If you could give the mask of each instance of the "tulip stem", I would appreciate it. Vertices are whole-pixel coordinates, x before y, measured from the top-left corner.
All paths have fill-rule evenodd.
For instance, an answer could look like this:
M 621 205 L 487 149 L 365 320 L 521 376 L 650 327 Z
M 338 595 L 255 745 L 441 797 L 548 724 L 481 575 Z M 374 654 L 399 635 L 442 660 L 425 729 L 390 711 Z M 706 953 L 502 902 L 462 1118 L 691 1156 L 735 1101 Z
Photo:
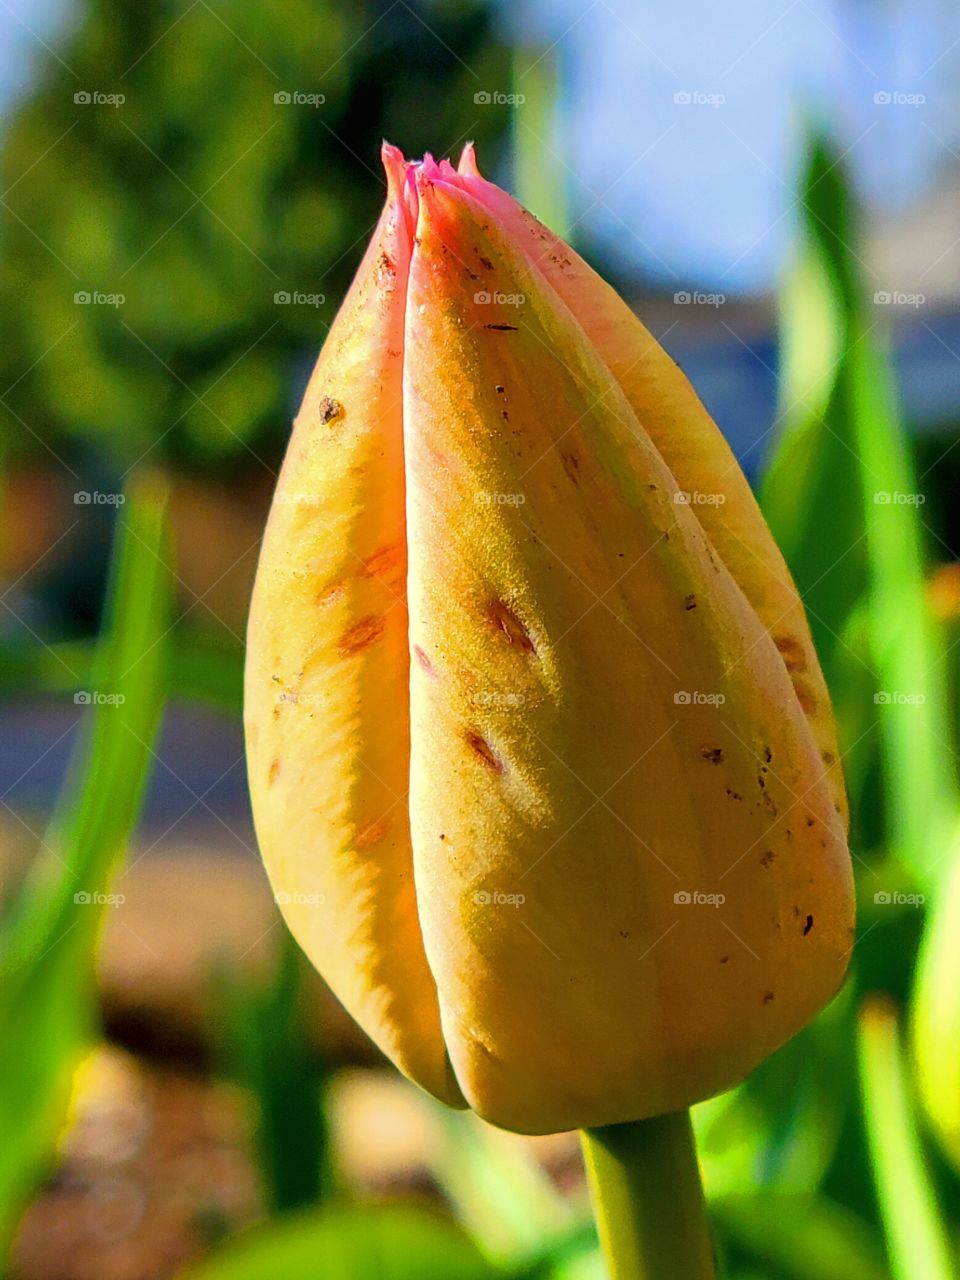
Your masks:
M 581 1141 L 601 1245 L 612 1280 L 715 1280 L 715 1270 L 694 1139 L 688 1110 L 684 1110 L 640 1121 L 582 1130 Z

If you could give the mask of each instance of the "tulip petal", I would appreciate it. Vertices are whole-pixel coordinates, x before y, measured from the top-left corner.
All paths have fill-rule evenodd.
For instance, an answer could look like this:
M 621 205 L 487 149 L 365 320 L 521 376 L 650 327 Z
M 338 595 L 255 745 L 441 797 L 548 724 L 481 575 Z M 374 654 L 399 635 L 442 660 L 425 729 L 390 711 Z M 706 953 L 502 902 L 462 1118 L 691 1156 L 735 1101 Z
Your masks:
M 684 492 L 691 494 L 696 514 L 715 549 L 747 597 L 779 649 L 828 770 L 835 803 L 847 823 L 847 803 L 830 700 L 802 604 L 786 564 L 733 453 L 684 374 L 618 294 L 577 253 L 499 187 L 481 178 L 472 144 L 466 144 L 458 167 L 463 188 L 487 208 L 572 312 L 620 386 L 637 417 Z
M 447 174 L 420 171 L 417 238 L 407 296 L 403 396 L 411 679 L 410 815 L 420 920 L 451 1060 L 465 1098 L 485 1119 L 524 1132 L 545 1132 L 631 1120 L 686 1105 L 732 1084 L 804 1024 L 840 984 L 849 953 L 852 897 L 846 842 L 816 745 L 774 641 L 713 547 L 692 507 L 677 501 L 678 483 L 614 378 L 561 298 L 489 212 Z
M 318 361 L 298 416 L 263 544 L 249 624 L 245 720 L 258 840 L 275 894 L 294 935 L 355 1019 L 405 1073 L 450 1105 L 463 1105 L 441 1039 L 436 989 L 426 962 L 417 916 L 406 802 L 409 764 L 408 671 L 401 382 L 405 293 L 415 198 L 399 151 L 384 147 L 390 189 L 384 215 Z

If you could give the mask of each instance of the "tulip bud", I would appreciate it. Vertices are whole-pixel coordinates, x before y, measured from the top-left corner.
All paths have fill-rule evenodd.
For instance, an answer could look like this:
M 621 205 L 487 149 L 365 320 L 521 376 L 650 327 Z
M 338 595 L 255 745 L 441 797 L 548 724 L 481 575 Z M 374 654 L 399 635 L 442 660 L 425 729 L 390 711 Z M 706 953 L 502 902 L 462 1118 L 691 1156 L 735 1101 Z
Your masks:
M 610 1124 L 678 1109 L 733 1085 L 816 1014 L 842 981 L 852 938 L 852 891 L 843 795 L 829 702 L 796 590 L 734 459 L 684 377 L 619 298 L 566 246 L 478 173 L 469 147 L 457 173 L 447 162 L 411 164 L 387 146 L 388 204 L 305 394 L 265 535 L 250 618 L 246 702 L 249 769 L 258 837 L 276 895 L 293 932 L 349 1011 L 406 1074 L 452 1106 L 467 1104 L 494 1124 L 532 1134 Z

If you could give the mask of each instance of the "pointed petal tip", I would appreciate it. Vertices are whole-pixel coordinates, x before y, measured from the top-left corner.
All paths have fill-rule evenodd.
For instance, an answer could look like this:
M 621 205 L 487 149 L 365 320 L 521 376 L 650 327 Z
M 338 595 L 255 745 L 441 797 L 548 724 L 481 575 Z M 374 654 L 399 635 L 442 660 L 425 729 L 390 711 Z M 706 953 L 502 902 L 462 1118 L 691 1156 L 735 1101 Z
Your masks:
M 387 179 L 388 197 L 392 199 L 400 199 L 403 191 L 407 168 L 407 162 L 402 151 L 398 148 L 384 139 L 381 146 L 381 158 Z
M 465 143 L 461 155 L 458 166 L 458 172 L 461 176 L 475 178 L 482 178 L 477 162 L 475 143 L 471 140 Z

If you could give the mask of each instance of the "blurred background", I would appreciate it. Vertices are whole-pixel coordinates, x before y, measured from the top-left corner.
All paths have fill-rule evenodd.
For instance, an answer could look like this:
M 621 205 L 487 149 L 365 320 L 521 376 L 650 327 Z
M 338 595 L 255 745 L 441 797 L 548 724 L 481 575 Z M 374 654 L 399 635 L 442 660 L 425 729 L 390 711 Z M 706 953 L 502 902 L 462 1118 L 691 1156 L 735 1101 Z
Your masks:
M 474 138 L 482 165 L 612 279 L 693 381 L 752 479 L 801 589 L 835 700 L 852 806 L 861 918 L 849 985 L 828 1011 L 737 1090 L 695 1110 L 709 1201 L 726 1276 L 734 1280 L 941 1280 L 960 1276 L 960 880 L 956 673 L 960 628 L 960 50 L 960 11 L 943 0 L 746 0 L 661 7 L 647 0 L 353 0 L 282 0 L 0 0 L 0 898 L 0 1255 L 18 1280 L 159 1280 L 166 1277 L 601 1277 L 575 1136 L 521 1140 L 435 1106 L 381 1062 L 288 942 L 259 864 L 246 795 L 240 720 L 243 630 L 261 530 L 298 398 L 383 202 L 379 141 L 453 157 Z

